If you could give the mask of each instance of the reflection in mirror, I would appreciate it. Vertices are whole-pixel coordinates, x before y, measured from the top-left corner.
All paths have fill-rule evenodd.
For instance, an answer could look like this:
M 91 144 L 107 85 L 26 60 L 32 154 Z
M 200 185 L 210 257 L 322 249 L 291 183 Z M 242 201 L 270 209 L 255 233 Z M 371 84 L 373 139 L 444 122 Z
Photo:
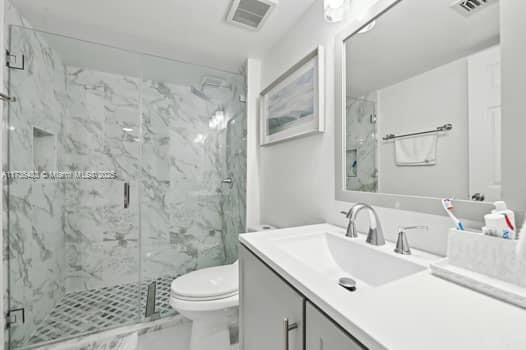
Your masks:
M 369 25 L 345 41 L 346 70 L 345 74 L 346 106 L 344 154 L 345 167 L 345 186 L 347 190 L 431 197 L 451 197 L 462 199 L 494 201 L 501 197 L 501 166 L 499 8 L 497 3 L 490 4 L 471 14 L 464 14 L 461 10 L 450 7 L 451 0 L 422 1 L 418 0 L 403 0 Z

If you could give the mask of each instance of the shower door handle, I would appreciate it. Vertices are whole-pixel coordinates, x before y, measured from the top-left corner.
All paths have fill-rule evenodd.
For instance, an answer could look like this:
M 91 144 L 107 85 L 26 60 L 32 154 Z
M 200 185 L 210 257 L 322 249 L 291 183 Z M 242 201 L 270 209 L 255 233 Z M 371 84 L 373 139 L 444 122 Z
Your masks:
M 233 189 L 234 181 L 232 176 L 230 176 L 226 178 L 221 181 L 222 184 L 226 184 L 229 185 L 230 190 L 232 187 Z
M 127 182 L 125 182 L 124 185 L 124 207 L 126 210 L 129 206 L 130 202 L 130 184 Z

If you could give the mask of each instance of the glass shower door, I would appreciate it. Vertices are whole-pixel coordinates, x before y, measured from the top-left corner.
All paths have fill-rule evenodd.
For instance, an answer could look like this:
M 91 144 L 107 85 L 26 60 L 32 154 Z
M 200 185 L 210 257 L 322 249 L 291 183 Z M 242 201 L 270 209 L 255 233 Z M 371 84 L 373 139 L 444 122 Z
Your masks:
M 10 51 L 21 63 L 24 56 L 25 69 L 9 69 L 9 92 L 18 99 L 9 105 L 5 172 L 11 174 L 4 184 L 9 260 L 9 309 L 17 322 L 10 324 L 9 335 L 12 349 L 59 341 L 124 325 L 178 315 L 169 304 L 170 284 L 178 276 L 197 269 L 232 263 L 237 259 L 237 234 L 245 231 L 246 143 L 245 83 L 244 75 L 113 48 L 15 26 L 11 26 Z
M 143 125 L 141 215 L 141 248 L 142 276 L 145 283 L 157 282 L 157 310 L 162 318 L 176 313 L 169 304 L 170 286 L 172 280 L 178 276 L 198 269 L 232 263 L 237 259 L 237 234 L 245 231 L 246 123 L 245 103 L 241 100 L 245 92 L 244 79 L 242 75 L 143 54 L 142 119 Z
M 139 168 L 141 153 L 141 113 L 139 56 L 129 52 L 15 26 L 10 26 L 10 52 L 20 62 L 24 59 L 24 67 L 9 69 L 9 93 L 17 99 L 9 104 L 8 124 L 7 176 L 4 182 L 8 218 L 7 231 L 9 251 L 9 308 L 12 318 L 9 335 L 11 349 L 55 341 L 135 322 L 141 318 L 139 273 L 140 269 Z

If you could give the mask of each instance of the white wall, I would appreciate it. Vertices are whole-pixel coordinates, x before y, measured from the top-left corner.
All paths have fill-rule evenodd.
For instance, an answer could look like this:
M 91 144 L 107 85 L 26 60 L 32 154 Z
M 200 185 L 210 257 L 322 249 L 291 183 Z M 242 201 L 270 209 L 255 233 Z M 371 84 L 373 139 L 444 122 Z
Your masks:
M 353 0 L 351 6 L 351 16 L 346 23 L 334 24 L 326 23 L 323 18 L 323 0 L 317 0 L 296 25 L 273 47 L 264 54 L 262 61 L 262 87 L 266 86 L 319 44 L 325 47 L 326 71 L 326 133 L 319 135 L 311 136 L 266 147 L 260 149 L 260 164 L 261 221 L 282 227 L 324 222 L 328 222 L 344 226 L 347 220 L 338 211 L 349 209 L 351 203 L 335 201 L 334 166 L 335 149 L 334 126 L 335 103 L 334 56 L 334 48 L 335 36 L 350 22 L 363 15 L 375 1 L 367 0 Z M 447 229 L 452 225 L 448 218 L 444 217 L 383 208 L 378 208 L 386 239 L 395 240 L 397 225 L 428 224 L 431 229 L 427 232 L 415 231 L 408 234 L 411 245 L 444 255 L 447 244 Z M 367 223 L 360 219 L 360 227 Z M 387 0 L 385 4 L 395 2 Z
M 454 129 L 438 137 L 437 160 L 435 165 L 413 167 L 397 166 L 395 162 L 394 141 L 379 141 L 379 192 L 387 193 L 417 195 L 433 197 L 448 197 L 468 199 L 468 106 L 467 59 L 463 58 L 383 89 L 379 91 L 378 114 L 378 134 L 380 138 L 387 134 L 402 134 L 425 130 L 431 130 L 440 125 L 452 123 Z
M 333 198 L 333 175 L 334 141 L 333 137 L 334 117 L 334 65 L 333 44 L 336 33 L 342 29 L 344 24 L 335 25 L 326 23 L 323 19 L 323 1 L 317 0 L 287 35 L 265 54 L 262 61 L 262 88 L 266 87 L 277 77 L 319 45 L 325 46 L 326 74 L 326 99 L 326 133 L 260 148 L 261 208 L 261 220 L 281 227 L 315 223 L 326 221 L 326 211 Z M 364 6 L 356 4 L 369 2 L 356 0 L 352 3 L 353 9 Z
M 247 227 L 253 226 L 259 224 L 260 220 L 260 194 L 259 189 L 260 185 L 259 170 L 258 124 L 258 106 L 257 99 L 261 86 L 261 63 L 258 59 L 249 58 L 247 61 L 247 101 L 246 111 L 247 115 L 247 185 L 246 183 L 247 193 L 246 197 L 247 205 L 247 218 L 246 223 Z
M 526 1 L 520 0 L 500 1 L 502 26 L 501 37 L 502 61 L 502 82 L 503 86 L 502 95 L 502 133 L 507 136 L 503 138 L 502 150 L 503 172 L 502 176 L 503 186 L 503 196 L 512 207 L 526 210 L 526 159 L 523 152 L 526 133 L 526 110 L 524 93 L 526 82 L 526 47 L 525 43 L 526 33 L 526 25 L 524 19 L 526 12 Z

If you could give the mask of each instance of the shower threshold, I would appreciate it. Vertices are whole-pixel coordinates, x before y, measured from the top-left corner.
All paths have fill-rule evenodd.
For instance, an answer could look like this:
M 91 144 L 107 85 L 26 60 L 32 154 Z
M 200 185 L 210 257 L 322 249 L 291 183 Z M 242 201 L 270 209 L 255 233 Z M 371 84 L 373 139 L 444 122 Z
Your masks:
M 48 343 L 102 331 L 130 324 L 149 321 L 143 317 L 146 304 L 147 287 L 153 280 L 141 282 L 139 289 L 137 283 L 131 283 L 101 288 L 68 293 L 62 298 L 35 330 L 29 340 L 23 347 L 23 349 L 33 348 Z M 175 277 L 165 276 L 155 279 L 157 283 L 156 304 L 155 310 L 163 317 L 173 316 L 178 313 L 169 305 L 170 289 L 171 283 Z M 138 305 L 139 295 L 141 303 Z

